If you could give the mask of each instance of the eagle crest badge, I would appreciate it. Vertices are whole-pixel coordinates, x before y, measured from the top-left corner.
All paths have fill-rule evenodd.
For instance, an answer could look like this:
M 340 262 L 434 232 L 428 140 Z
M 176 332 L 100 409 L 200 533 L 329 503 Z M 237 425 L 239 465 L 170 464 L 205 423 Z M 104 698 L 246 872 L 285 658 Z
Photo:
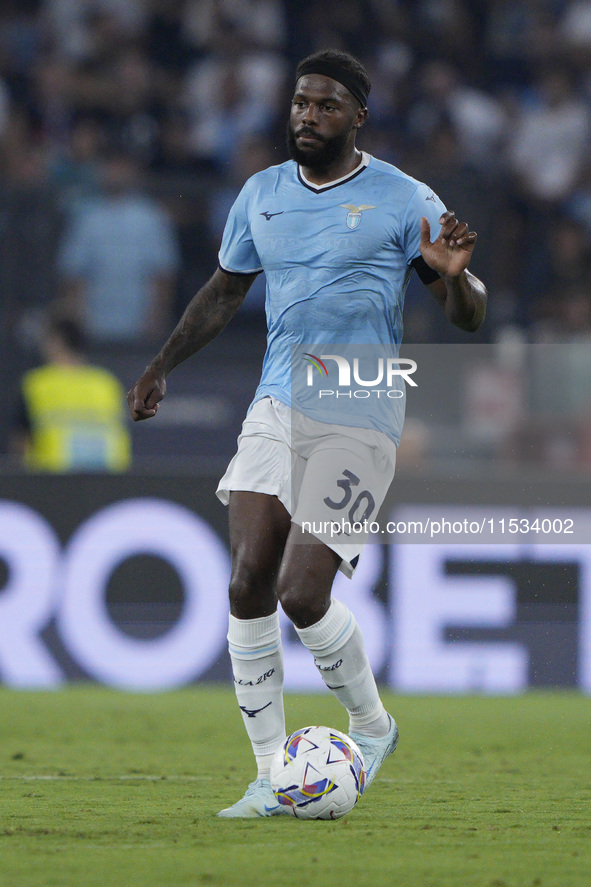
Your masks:
M 360 224 L 362 216 L 361 217 L 362 212 L 375 208 L 375 205 L 362 205 L 358 206 L 351 204 L 342 204 L 341 207 L 347 209 L 348 213 L 346 219 L 346 223 L 349 228 L 353 230 L 357 228 Z

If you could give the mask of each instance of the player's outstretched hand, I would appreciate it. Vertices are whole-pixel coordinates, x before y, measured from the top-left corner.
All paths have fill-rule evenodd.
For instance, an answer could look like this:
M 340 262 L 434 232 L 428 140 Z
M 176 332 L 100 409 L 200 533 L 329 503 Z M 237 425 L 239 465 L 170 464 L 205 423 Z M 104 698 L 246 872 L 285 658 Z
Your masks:
M 447 211 L 440 218 L 441 230 L 435 241 L 431 242 L 430 237 L 431 233 L 428 218 L 421 217 L 421 230 L 420 251 L 426 263 L 443 277 L 457 277 L 468 267 L 477 237 L 476 232 L 468 230 L 467 222 L 458 222 L 453 211 Z
M 127 394 L 127 400 L 132 419 L 138 421 L 150 418 L 156 415 L 158 408 L 158 404 L 166 394 L 166 381 L 164 376 L 148 367 Z

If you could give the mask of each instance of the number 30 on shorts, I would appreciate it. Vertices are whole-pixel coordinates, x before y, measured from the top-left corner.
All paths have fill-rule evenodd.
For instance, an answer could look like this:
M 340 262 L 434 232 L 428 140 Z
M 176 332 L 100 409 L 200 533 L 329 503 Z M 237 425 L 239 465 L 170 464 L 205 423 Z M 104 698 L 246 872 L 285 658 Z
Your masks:
M 371 493 L 366 490 L 362 490 L 358 494 L 348 511 L 348 518 L 351 523 L 367 521 L 375 508 L 375 501 Z M 340 510 L 346 508 L 353 497 L 353 487 L 357 487 L 360 483 L 360 479 L 352 472 L 347 469 L 343 471 L 343 478 L 336 481 L 337 486 L 344 490 L 344 495 L 340 501 L 334 501 L 329 497 L 324 498 L 324 503 L 333 510 Z M 362 514 L 358 513 L 365 502 L 365 507 Z

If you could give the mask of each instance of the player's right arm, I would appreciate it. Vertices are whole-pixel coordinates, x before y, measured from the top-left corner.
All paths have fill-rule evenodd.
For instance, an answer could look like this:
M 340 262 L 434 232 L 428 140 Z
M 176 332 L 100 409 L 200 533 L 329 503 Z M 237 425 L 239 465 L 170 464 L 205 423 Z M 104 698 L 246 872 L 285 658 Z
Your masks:
M 166 377 L 172 369 L 205 346 L 222 331 L 241 305 L 257 274 L 229 274 L 219 268 L 192 299 L 172 334 L 127 395 L 127 399 L 132 418 L 137 421 L 153 417 L 166 392 Z

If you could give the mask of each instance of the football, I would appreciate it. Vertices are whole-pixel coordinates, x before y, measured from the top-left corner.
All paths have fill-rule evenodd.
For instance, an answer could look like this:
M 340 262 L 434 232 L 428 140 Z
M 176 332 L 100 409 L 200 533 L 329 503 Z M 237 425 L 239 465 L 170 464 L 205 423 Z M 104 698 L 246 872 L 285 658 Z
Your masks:
M 323 726 L 309 726 L 292 733 L 277 751 L 271 765 L 271 785 L 279 803 L 286 806 L 297 819 L 338 819 L 350 812 L 363 792 L 365 785 L 365 771 L 362 753 L 351 738 L 338 730 Z

